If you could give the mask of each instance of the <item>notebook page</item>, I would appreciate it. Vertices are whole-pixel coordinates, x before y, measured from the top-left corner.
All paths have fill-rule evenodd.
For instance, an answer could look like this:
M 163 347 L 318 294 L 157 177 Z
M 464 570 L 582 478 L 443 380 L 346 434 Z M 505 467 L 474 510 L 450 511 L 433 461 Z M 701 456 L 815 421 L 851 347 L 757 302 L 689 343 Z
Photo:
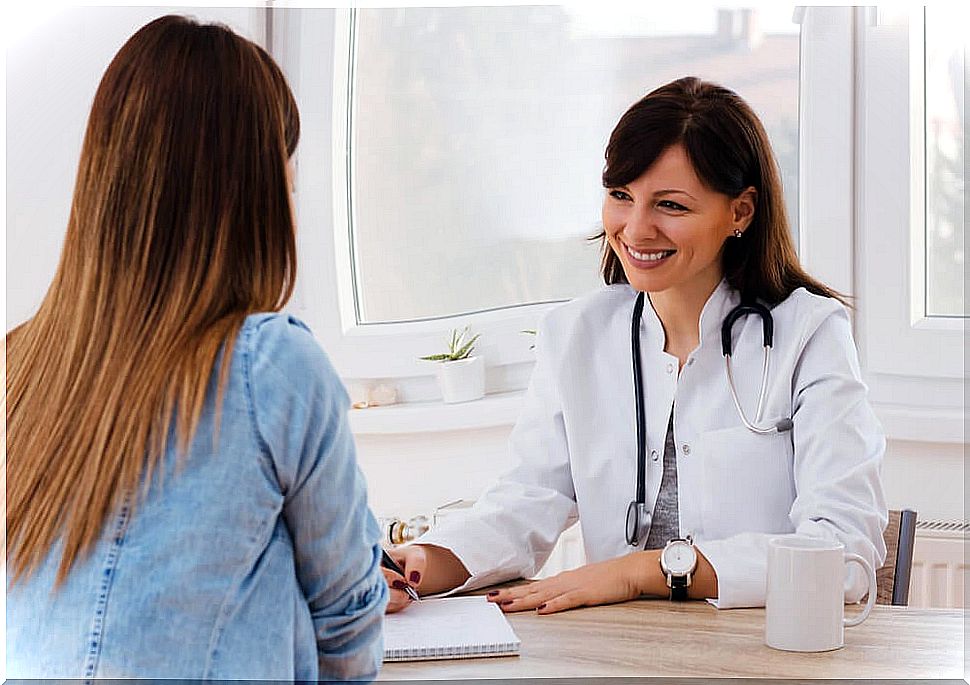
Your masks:
M 404 611 L 384 616 L 385 661 L 452 658 L 518 653 L 520 642 L 499 607 L 480 596 L 423 600 L 411 603 Z

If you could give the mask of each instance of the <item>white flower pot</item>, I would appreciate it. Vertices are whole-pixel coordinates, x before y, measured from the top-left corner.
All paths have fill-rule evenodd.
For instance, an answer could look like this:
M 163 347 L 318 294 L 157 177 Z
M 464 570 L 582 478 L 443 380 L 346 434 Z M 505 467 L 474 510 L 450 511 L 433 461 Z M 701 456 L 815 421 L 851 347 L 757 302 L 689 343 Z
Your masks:
M 456 361 L 440 362 L 437 371 L 439 384 L 442 394 L 443 402 L 448 403 L 459 403 L 479 399 L 484 396 L 485 376 L 484 361 L 482 357 L 475 356 Z

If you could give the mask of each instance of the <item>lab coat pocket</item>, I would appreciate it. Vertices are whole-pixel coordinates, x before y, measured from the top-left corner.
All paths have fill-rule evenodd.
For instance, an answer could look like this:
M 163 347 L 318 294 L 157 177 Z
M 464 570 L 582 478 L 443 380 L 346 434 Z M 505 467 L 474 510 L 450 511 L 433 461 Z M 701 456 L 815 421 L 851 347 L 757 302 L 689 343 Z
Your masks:
M 790 431 L 781 433 L 757 434 L 742 426 L 733 428 L 701 433 L 695 441 L 695 453 L 701 462 L 704 536 L 708 539 L 721 539 L 745 532 L 781 533 L 792 531 L 789 515 L 795 496 L 793 472 L 793 445 Z

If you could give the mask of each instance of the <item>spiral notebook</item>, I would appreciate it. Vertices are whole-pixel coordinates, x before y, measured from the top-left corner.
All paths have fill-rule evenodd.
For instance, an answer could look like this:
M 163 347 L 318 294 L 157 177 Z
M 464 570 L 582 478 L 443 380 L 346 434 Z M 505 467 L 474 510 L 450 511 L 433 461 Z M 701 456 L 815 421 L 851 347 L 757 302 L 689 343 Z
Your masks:
M 384 637 L 385 643 L 384 662 L 467 658 L 517 655 L 521 644 L 499 607 L 481 596 L 429 599 L 411 603 L 404 611 L 384 616 Z

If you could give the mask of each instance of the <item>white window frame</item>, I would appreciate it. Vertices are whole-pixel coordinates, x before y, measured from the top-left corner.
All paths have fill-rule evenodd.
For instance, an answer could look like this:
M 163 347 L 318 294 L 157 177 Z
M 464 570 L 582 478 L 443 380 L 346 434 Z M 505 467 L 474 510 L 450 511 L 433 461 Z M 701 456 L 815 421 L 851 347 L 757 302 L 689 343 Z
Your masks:
M 842 293 L 852 294 L 853 224 L 852 171 L 854 60 L 853 10 L 849 7 L 800 7 L 795 14 L 801 26 L 799 105 L 799 259 L 812 275 Z M 827 93 L 825 98 L 812 96 L 821 92 Z
M 352 265 L 347 257 L 351 248 L 348 227 L 347 166 L 349 55 L 352 9 L 330 10 L 277 10 L 285 15 L 280 23 L 289 49 L 283 60 L 289 76 L 295 75 L 303 125 L 298 155 L 297 196 L 300 285 L 291 309 L 311 326 L 344 380 L 394 379 L 404 400 L 423 400 L 436 395 L 431 378 L 435 365 L 417 359 L 421 356 L 441 351 L 451 330 L 468 326 L 482 337 L 476 347 L 488 366 L 487 389 L 493 393 L 524 388 L 533 359 L 531 340 L 521 331 L 535 328 L 540 316 L 556 304 L 538 304 L 420 321 L 384 324 L 361 324 L 356 319 Z
M 856 289 L 858 293 L 857 340 L 872 401 L 891 438 L 918 441 L 965 442 L 965 347 L 967 319 L 925 316 L 925 176 L 924 41 L 923 8 L 914 6 L 908 9 L 861 9 L 858 22 L 857 169 Z
M 300 256 L 298 287 L 291 309 L 309 324 L 347 384 L 369 379 L 394 380 L 405 403 L 434 398 L 433 368 L 416 357 L 438 350 L 450 329 L 469 325 L 482 335 L 480 347 L 488 367 L 487 392 L 496 393 L 520 390 L 526 385 L 534 358 L 522 330 L 535 328 L 540 316 L 554 305 L 542 304 L 420 322 L 361 325 L 356 321 L 347 219 L 346 163 L 349 26 L 351 10 L 275 10 L 274 34 L 280 35 L 278 56 L 299 99 L 303 126 L 298 153 L 297 180 L 298 236 Z M 795 17 L 801 24 L 799 165 L 800 251 L 813 273 L 843 292 L 852 292 L 852 228 L 854 223 L 852 189 L 853 109 L 853 10 L 842 7 L 797 8 Z M 824 99 L 806 96 L 820 89 L 833 95 Z M 814 232 L 817 226 L 827 226 L 835 241 L 826 232 Z M 429 404 L 429 410 L 440 411 L 440 405 Z
M 925 317 L 924 298 L 925 212 L 923 30 L 921 9 L 851 8 L 809 8 L 808 16 L 819 13 L 839 19 L 833 30 L 849 36 L 839 54 L 818 54 L 819 61 L 805 64 L 818 73 L 803 79 L 803 93 L 813 92 L 817 96 L 803 99 L 803 112 L 813 101 L 834 101 L 826 121 L 815 116 L 802 123 L 803 130 L 816 124 L 829 129 L 837 145 L 813 150 L 802 146 L 802 188 L 809 194 L 802 206 L 800 257 L 809 271 L 842 292 L 855 296 L 854 331 L 864 377 L 870 389 L 870 399 L 890 439 L 924 442 L 965 443 L 965 319 Z M 838 189 L 850 188 L 848 196 Z

